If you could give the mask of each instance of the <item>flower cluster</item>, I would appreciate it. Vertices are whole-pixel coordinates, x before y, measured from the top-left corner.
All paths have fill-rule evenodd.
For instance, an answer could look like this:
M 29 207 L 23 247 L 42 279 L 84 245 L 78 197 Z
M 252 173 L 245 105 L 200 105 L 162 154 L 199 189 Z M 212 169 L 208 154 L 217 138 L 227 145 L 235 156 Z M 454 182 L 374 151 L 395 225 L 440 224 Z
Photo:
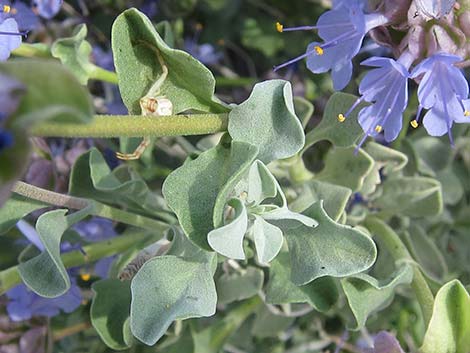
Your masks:
M 0 61 L 5 61 L 9 57 L 11 52 L 20 46 L 22 41 L 22 37 L 26 35 L 28 31 L 37 27 L 38 23 L 38 16 L 47 19 L 49 19 L 56 15 L 62 6 L 63 0 L 32 0 L 29 5 L 18 1 L 12 4 L 8 1 L 2 1 L 0 4 Z
M 279 32 L 302 30 L 316 30 L 322 41 L 312 42 L 308 47 L 306 53 L 274 68 L 277 70 L 305 58 L 307 62 L 307 68 L 314 73 L 321 73 L 331 71 L 334 88 L 338 90 L 344 89 L 351 79 L 353 70 L 352 59 L 358 54 L 365 36 L 369 33 L 373 40 L 397 53 L 397 58 L 373 57 L 363 60 L 362 65 L 373 67 L 363 78 L 359 86 L 360 97 L 348 111 L 338 116 L 338 121 L 343 122 L 362 101 L 370 104 L 360 110 L 358 118 L 364 134 L 359 146 L 370 136 L 374 137 L 383 132 L 385 140 L 389 142 L 395 140 L 402 129 L 403 114 L 408 104 L 408 81 L 412 79 L 419 84 L 418 90 L 419 106 L 416 118 L 409 122 L 413 128 L 418 128 L 423 108 L 428 110 L 421 121 L 428 133 L 433 136 L 448 134 L 452 146 L 453 139 L 451 130 L 453 123 L 470 123 L 470 112 L 469 87 L 461 68 L 470 56 L 470 51 L 466 39 L 469 29 L 468 22 L 470 11 L 462 11 L 459 1 L 446 1 L 444 5 L 437 1 L 384 1 L 379 8 L 371 8 L 366 1 L 352 1 L 333 1 L 333 8 L 322 15 L 315 26 L 309 26 L 286 28 L 278 22 L 276 26 Z M 389 31 L 392 26 L 394 31 L 398 30 L 407 32 L 399 42 L 395 43 Z

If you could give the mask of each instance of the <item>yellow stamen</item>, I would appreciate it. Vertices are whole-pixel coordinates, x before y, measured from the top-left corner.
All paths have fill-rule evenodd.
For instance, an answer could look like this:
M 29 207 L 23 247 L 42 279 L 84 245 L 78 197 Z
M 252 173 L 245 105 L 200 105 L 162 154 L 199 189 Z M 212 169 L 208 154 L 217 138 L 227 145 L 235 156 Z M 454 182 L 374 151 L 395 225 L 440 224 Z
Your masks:
M 276 30 L 280 33 L 284 32 L 283 31 L 283 25 L 279 22 L 277 22 L 276 25 Z
M 218 45 L 223 46 L 225 45 L 225 40 L 223 39 L 219 39 L 217 42 Z
M 11 7 L 8 5 L 3 5 L 3 12 L 6 13 L 10 13 L 11 11 Z
M 195 25 L 197 31 L 201 31 L 203 29 L 203 25 L 201 23 L 197 23 L 196 26 Z
M 418 124 L 417 120 L 412 120 L 410 123 L 411 126 L 416 129 L 418 126 Z
M 317 55 L 321 55 L 320 56 L 324 54 L 324 52 L 323 48 L 322 48 L 319 46 L 315 46 L 314 49 L 316 51 Z
M 91 275 L 88 273 L 84 273 L 80 275 L 80 278 L 84 281 L 86 282 L 90 280 L 91 279 Z
M 380 125 L 378 125 L 375 127 L 375 131 L 378 133 L 380 133 L 382 131 L 383 127 Z
M 338 118 L 338 121 L 342 123 L 342 121 L 343 123 L 346 119 L 344 115 L 340 113 L 337 118 Z
M 470 115 L 470 111 L 466 110 L 465 109 L 464 115 L 465 117 L 469 117 Z

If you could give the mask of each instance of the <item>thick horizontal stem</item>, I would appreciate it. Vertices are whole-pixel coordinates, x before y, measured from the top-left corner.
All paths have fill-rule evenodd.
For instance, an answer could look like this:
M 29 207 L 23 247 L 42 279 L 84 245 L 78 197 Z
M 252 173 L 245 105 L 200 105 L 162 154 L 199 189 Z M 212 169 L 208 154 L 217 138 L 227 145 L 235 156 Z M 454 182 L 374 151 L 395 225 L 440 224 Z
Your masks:
M 124 115 L 96 115 L 91 122 L 86 124 L 73 124 L 53 122 L 47 122 L 39 123 L 32 128 L 31 133 L 34 136 L 49 137 L 78 137 L 101 138 L 130 137 L 145 137 L 181 136 L 209 134 L 226 131 L 228 124 L 228 114 L 192 114 L 188 115 L 179 115 L 159 117 Z

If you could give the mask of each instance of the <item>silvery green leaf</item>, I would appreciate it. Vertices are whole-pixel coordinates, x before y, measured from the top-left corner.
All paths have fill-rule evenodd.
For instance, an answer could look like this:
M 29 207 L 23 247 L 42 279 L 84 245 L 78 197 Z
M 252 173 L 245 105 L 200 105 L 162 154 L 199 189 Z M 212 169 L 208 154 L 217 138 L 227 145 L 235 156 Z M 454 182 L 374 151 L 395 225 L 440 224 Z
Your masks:
M 375 244 L 369 236 L 354 228 L 336 223 L 324 211 L 322 202 L 317 202 L 303 213 L 319 222 L 317 227 L 308 227 L 301 224 L 295 228 L 281 228 L 287 240 L 291 258 L 292 274 L 292 281 L 297 285 L 303 285 L 323 276 L 343 277 L 359 273 L 371 267 L 376 260 L 377 252 Z M 334 249 L 334 251 L 328 251 L 324 249 Z
M 255 246 L 258 257 L 259 262 L 262 264 L 267 264 L 274 259 L 282 248 L 284 238 L 281 230 L 277 227 L 267 222 L 262 218 L 256 215 L 252 230 Z
M 375 278 L 366 274 L 357 274 L 341 280 L 342 286 L 347 298 L 350 307 L 356 319 L 356 324 L 354 329 L 360 329 L 364 326 L 369 315 L 374 312 L 382 308 L 393 299 L 395 290 L 398 285 L 404 284 L 408 284 L 412 281 L 413 275 L 413 271 L 410 265 L 404 265 L 392 275 L 390 280 L 385 282 L 379 281 Z
M 309 217 L 302 214 L 290 211 L 287 207 L 281 207 L 283 208 L 278 208 L 266 213 L 262 214 L 262 218 L 274 224 L 281 222 L 283 223 L 283 227 L 294 227 L 300 224 L 302 224 L 308 227 L 315 227 L 319 224 L 314 218 Z M 293 222 L 285 222 L 287 221 L 295 221 Z
M 132 333 L 140 340 L 148 345 L 154 345 L 164 334 L 174 320 L 182 320 L 197 317 L 206 317 L 214 315 L 216 310 L 217 295 L 210 263 L 193 262 L 171 255 L 167 255 L 154 258 L 145 263 L 132 281 L 131 286 L 132 298 L 130 315 Z
M 233 108 L 229 115 L 229 123 L 228 130 L 230 135 L 236 141 L 243 141 L 259 147 L 259 151 L 258 158 L 266 164 L 274 160 L 287 158 L 292 156 L 299 151 L 304 146 L 305 137 L 302 126 L 294 111 L 293 98 L 291 85 L 289 82 L 281 80 L 272 80 L 260 83 L 255 86 L 251 95 L 245 102 Z
M 277 193 L 277 181 L 271 173 L 267 168 L 261 161 L 257 160 L 252 166 L 249 171 L 248 180 L 248 193 L 247 202 L 253 202 L 259 204 L 264 200 L 268 198 L 274 198 Z
M 243 241 L 248 225 L 248 217 L 245 205 L 240 199 L 231 199 L 227 204 L 234 209 L 235 215 L 233 221 L 223 226 L 210 231 L 207 238 L 209 244 L 213 250 L 229 258 L 236 259 L 245 259 L 245 255 L 243 247 Z

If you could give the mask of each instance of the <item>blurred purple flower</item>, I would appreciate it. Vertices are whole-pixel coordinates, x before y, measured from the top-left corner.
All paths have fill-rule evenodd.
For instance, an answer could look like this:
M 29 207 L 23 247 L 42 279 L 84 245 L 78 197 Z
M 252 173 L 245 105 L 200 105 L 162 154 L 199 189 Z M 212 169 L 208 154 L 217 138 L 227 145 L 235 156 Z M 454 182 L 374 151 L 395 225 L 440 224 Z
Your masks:
M 222 57 L 222 53 L 216 51 L 213 45 L 205 43 L 206 44 L 197 44 L 197 38 L 191 39 L 185 39 L 184 44 L 184 50 L 186 51 L 202 63 L 206 65 L 211 65 L 215 64 L 220 61 Z
M 389 20 L 380 13 L 369 14 L 365 14 L 361 8 L 361 2 L 357 1 L 342 1 L 338 6 L 320 16 L 316 26 L 306 26 L 291 28 L 284 28 L 281 24 L 277 23 L 277 30 L 281 32 L 303 30 L 318 30 L 318 35 L 323 39 L 324 43 L 316 42 L 312 42 L 308 47 L 306 53 L 274 68 L 275 71 L 287 66 L 302 59 L 307 58 L 307 68 L 314 73 L 323 73 L 331 70 L 334 89 L 339 90 L 343 89 L 350 81 L 352 74 L 352 59 L 359 51 L 363 40 L 367 32 L 376 27 L 386 24 Z
M 82 299 L 80 291 L 73 278 L 71 280 L 72 285 L 67 293 L 57 298 L 43 298 L 31 291 L 23 284 L 21 284 L 9 290 L 5 295 L 9 298 L 9 302 L 7 305 L 7 311 L 10 318 L 14 321 L 20 321 L 27 320 L 35 316 L 41 316 L 52 317 L 58 315 L 62 311 L 67 313 L 71 313 L 80 306 Z
M 87 221 L 83 221 L 74 226 L 74 230 L 75 230 L 85 239 L 90 242 L 97 242 L 109 239 L 118 236 L 114 228 L 113 222 L 107 219 L 95 217 Z M 110 257 L 105 258 L 98 260 L 95 264 L 94 270 L 94 274 L 102 278 L 107 278 L 109 273 L 110 268 L 114 259 L 114 255 Z
M 412 126 L 417 128 L 422 109 L 428 109 L 423 120 L 423 124 L 427 131 L 432 136 L 441 136 L 447 133 L 453 146 L 453 140 L 451 129 L 454 122 L 459 123 L 470 123 L 470 100 L 468 100 L 469 90 L 468 84 L 461 70 L 453 65 L 463 59 L 457 56 L 444 53 L 439 53 L 428 58 L 415 67 L 411 74 L 412 79 L 424 75 L 419 85 L 418 92 L 419 106 L 416 120 L 412 121 Z
M 19 104 L 21 95 L 24 91 L 24 86 L 19 82 L 6 75 L 0 74 L 0 154 L 3 149 L 11 147 L 14 142 L 14 138 L 11 132 L 3 128 L 7 118 L 16 110 Z M 0 34 L 0 54 L 1 56 L 2 41 Z
M 405 52 L 398 60 L 388 58 L 376 57 L 369 58 L 362 62 L 363 65 L 377 67 L 366 74 L 360 84 L 359 89 L 361 96 L 344 115 L 340 114 L 337 119 L 342 123 L 363 100 L 372 104 L 362 109 L 359 113 L 358 120 L 365 134 L 359 145 L 360 147 L 368 136 L 376 136 L 383 131 L 387 142 L 394 140 L 398 135 L 401 130 L 403 114 L 408 102 L 408 80 L 409 74 L 408 70 L 412 63 L 413 58 L 409 52 Z
M 92 50 L 92 56 L 96 65 L 100 66 L 100 67 L 110 71 L 114 71 L 115 69 L 112 51 L 110 50 L 104 50 L 99 46 L 94 46 Z
M 10 6 L 9 12 L 3 14 L 5 18 L 12 18 L 16 20 L 18 27 L 21 31 L 29 31 L 35 29 L 39 26 L 39 20 L 36 13 L 34 13 L 31 7 L 22 2 L 17 1 L 12 5 L 10 1 L 6 2 L 2 1 L 6 6 Z
M 21 45 L 23 33 L 19 32 L 18 24 L 15 19 L 11 18 L 7 18 L 5 19 L 0 19 L 0 61 L 4 61 L 9 58 L 11 51 L 17 48 Z
M 363 353 L 404 353 L 399 343 L 395 337 L 385 331 L 381 331 L 375 336 L 374 343 L 374 348 L 367 348 Z
M 146 16 L 150 18 L 155 17 L 158 13 L 158 4 L 159 0 L 145 0 L 141 7 L 139 8 L 141 12 L 143 12 Z
M 31 3 L 33 4 L 33 8 L 37 11 L 38 15 L 46 19 L 50 19 L 56 15 L 59 11 L 64 1 L 60 0 L 35 0 Z

